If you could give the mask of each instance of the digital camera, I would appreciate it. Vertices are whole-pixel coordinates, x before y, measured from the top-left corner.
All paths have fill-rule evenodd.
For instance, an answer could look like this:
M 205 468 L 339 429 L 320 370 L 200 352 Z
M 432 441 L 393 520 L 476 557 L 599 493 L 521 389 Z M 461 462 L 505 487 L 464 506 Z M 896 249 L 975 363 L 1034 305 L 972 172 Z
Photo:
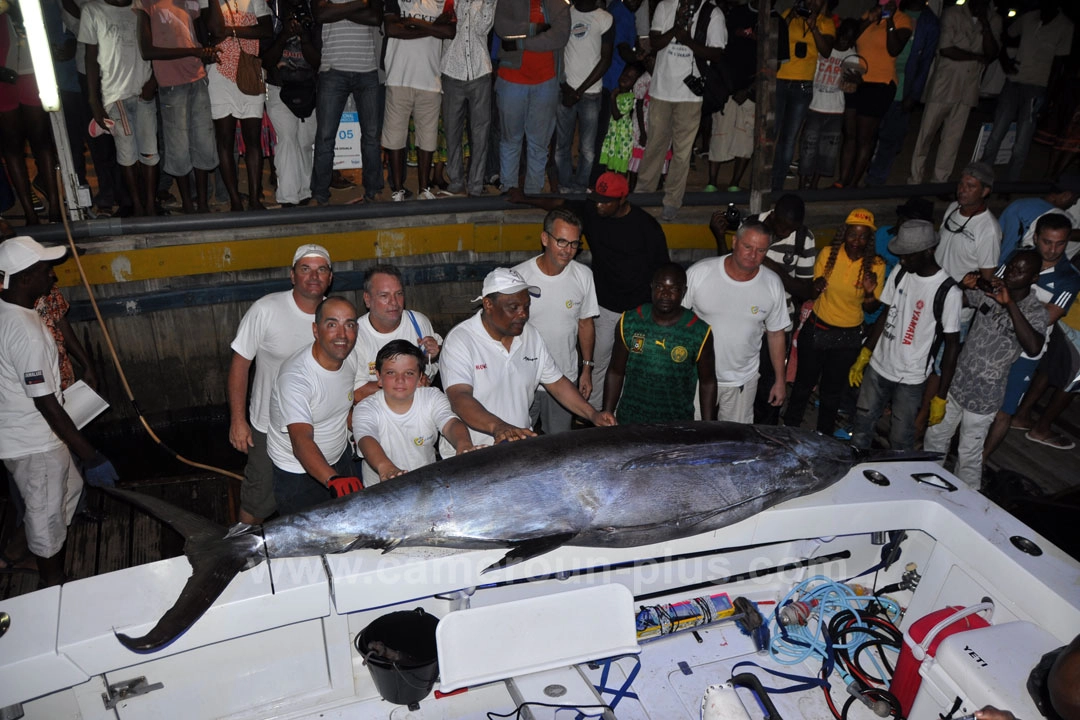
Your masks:
M 706 85 L 705 80 L 702 76 L 693 74 L 684 77 L 683 81 L 693 94 L 700 97 L 704 95 Z

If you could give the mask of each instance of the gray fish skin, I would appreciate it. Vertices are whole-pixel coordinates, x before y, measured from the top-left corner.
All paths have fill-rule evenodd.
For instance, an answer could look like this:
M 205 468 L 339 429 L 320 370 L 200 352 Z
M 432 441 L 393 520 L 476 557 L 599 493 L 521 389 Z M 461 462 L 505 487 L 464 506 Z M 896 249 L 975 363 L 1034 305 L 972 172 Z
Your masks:
M 226 537 L 225 530 L 159 500 L 127 491 L 115 492 L 169 523 L 189 539 L 185 549 L 194 571 L 178 601 L 149 633 L 140 639 L 117 635 L 127 647 L 142 653 L 160 649 L 184 632 L 212 603 L 236 573 L 270 558 L 316 556 L 363 548 L 390 550 L 399 546 L 437 546 L 466 549 L 510 547 L 508 554 L 491 568 L 506 566 L 562 546 L 627 547 L 657 543 L 702 533 L 735 523 L 785 500 L 821 490 L 841 479 L 856 462 L 855 452 L 841 441 L 797 428 L 744 425 L 719 421 L 590 429 L 498 445 L 439 462 L 340 499 L 267 522 L 260 528 L 237 528 Z

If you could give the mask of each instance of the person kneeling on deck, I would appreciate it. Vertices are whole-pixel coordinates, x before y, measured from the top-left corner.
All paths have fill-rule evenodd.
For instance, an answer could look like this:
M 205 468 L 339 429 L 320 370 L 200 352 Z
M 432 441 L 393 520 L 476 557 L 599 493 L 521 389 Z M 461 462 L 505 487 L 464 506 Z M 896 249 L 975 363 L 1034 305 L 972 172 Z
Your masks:
M 940 343 L 944 343 L 940 384 L 930 403 L 929 422 L 934 425 L 941 421 L 960 348 L 959 332 L 962 294 L 956 284 L 935 261 L 934 254 L 939 238 L 931 222 L 924 220 L 907 220 L 899 228 L 896 235 L 888 244 L 888 250 L 899 257 L 898 267 L 891 273 L 882 291 L 881 301 L 884 306 L 857 360 L 848 373 L 850 385 L 861 387 L 857 402 L 851 445 L 861 449 L 869 449 L 874 436 L 874 427 L 889 403 L 892 409 L 888 446 L 894 450 L 912 450 L 915 445 L 915 421 L 921 407 L 925 385 Z
M 359 403 L 353 411 L 352 430 L 364 460 L 362 475 L 365 488 L 436 461 L 435 447 L 440 431 L 460 454 L 474 449 L 467 426 L 454 414 L 445 395 L 435 387 L 420 387 L 425 359 L 424 353 L 408 340 L 392 340 L 379 350 L 375 362 L 379 390 Z
M 349 438 L 348 421 L 356 388 L 366 381 L 366 368 L 360 369 L 358 358 L 353 352 L 357 334 L 357 310 L 347 299 L 332 296 L 321 302 L 316 310 L 313 331 L 315 342 L 289 357 L 282 365 L 271 394 L 266 448 L 273 465 L 273 485 L 278 511 L 283 514 L 293 513 L 360 489 L 360 481 L 355 475 Z
M 576 385 L 560 372 L 537 330 L 528 324 L 530 312 L 530 296 L 539 294 L 539 288 L 528 284 L 515 270 L 496 267 L 484 280 L 482 294 L 476 301 L 482 303 L 482 308 L 476 315 L 454 327 L 447 335 L 442 354 L 442 373 L 447 396 L 455 413 L 469 426 L 473 443 L 478 445 L 518 440 L 536 435 L 529 427 L 529 412 L 538 386 L 542 384 L 555 400 L 571 412 L 599 426 L 611 426 L 617 423 L 610 413 L 597 411 L 583 398 Z
M 81 461 L 87 482 L 94 486 L 113 485 L 118 477 L 111 463 L 88 442 L 62 407 L 63 398 L 56 342 L 34 308 L 35 301 L 49 292 L 57 280 L 52 265 L 65 255 L 65 247 L 45 248 L 29 237 L 13 237 L 0 244 L 0 270 L 3 274 L 3 290 L 0 294 L 0 454 L 26 504 L 25 524 L 28 548 L 36 557 L 42 587 L 64 583 L 65 546 L 67 527 L 73 518 L 84 483 L 74 456 Z
M 988 431 L 1004 397 L 1010 368 L 1022 351 L 1032 355 L 1038 353 L 1043 344 L 1048 316 L 1045 306 L 1031 290 L 1041 268 L 1042 259 L 1034 250 L 1024 250 L 1015 254 L 1005 267 L 1003 278 L 995 278 L 988 284 L 975 270 L 965 275 L 962 282 L 967 302 L 975 308 L 975 319 L 958 359 L 955 376 L 948 393 L 944 417 L 941 422 L 928 428 L 924 440 L 924 450 L 946 454 L 952 437 L 959 426 L 960 436 L 954 475 L 978 491 L 981 485 L 983 445 Z
M 717 387 L 712 333 L 708 324 L 682 303 L 687 290 L 687 272 L 676 263 L 670 263 L 654 272 L 651 285 L 652 302 L 623 313 L 619 321 L 610 365 L 605 378 L 604 410 L 614 413 L 620 424 L 685 421 L 695 420 L 694 401 L 696 388 L 703 421 L 717 420 Z

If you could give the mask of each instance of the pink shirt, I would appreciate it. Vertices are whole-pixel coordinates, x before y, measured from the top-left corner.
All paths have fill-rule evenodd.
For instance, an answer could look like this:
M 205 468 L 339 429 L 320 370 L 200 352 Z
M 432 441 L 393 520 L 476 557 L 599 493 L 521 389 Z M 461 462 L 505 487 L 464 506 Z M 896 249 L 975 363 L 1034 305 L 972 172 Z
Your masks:
M 194 19 L 198 17 L 200 10 L 200 3 L 196 0 L 142 0 L 142 8 L 150 18 L 152 41 L 155 46 L 165 48 L 192 48 L 201 47 L 197 40 L 194 27 Z M 201 60 L 195 56 L 169 60 L 152 60 L 154 74 L 160 86 L 170 87 L 192 83 L 207 76 Z

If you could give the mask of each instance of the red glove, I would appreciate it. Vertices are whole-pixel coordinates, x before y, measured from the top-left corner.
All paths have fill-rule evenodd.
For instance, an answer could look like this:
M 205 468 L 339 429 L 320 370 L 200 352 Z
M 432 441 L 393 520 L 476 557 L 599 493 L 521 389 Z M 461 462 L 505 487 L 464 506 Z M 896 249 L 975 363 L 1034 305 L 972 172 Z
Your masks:
M 357 477 L 332 476 L 329 480 L 327 486 L 334 492 L 336 499 L 363 489 L 362 481 Z

